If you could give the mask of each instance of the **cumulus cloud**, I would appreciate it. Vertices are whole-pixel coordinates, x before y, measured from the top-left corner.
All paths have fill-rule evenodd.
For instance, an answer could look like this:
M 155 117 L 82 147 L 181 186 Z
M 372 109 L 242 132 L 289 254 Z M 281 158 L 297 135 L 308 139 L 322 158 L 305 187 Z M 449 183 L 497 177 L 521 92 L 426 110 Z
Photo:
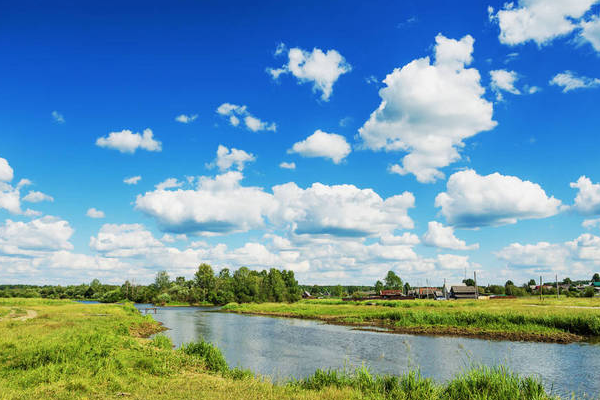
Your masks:
M 582 21 L 581 26 L 582 30 L 580 34 L 580 38 L 585 41 L 589 42 L 595 50 L 595 51 L 600 52 L 600 14 L 592 17 L 589 21 Z
M 102 211 L 95 208 L 89 208 L 86 213 L 87 216 L 91 218 L 98 219 L 104 218 L 105 217 L 105 213 Z
M 522 180 L 514 176 L 506 176 L 496 173 L 484 176 L 479 175 L 473 170 L 465 170 L 452 174 L 447 183 L 447 191 L 438 194 L 435 200 L 435 207 L 441 207 L 441 212 L 449 224 L 458 227 L 472 228 L 484 226 L 494 226 L 508 224 L 513 224 L 522 219 L 533 219 L 550 217 L 560 212 L 561 208 L 561 201 L 553 197 L 548 197 L 543 189 L 538 184 Z
M 182 114 L 175 117 L 175 121 L 186 124 L 192 122 L 198 118 L 198 115 L 196 114 L 190 115 Z
M 0 181 L 11 182 L 14 176 L 14 172 L 13 170 L 6 159 L 0 157 Z
M 596 215 L 600 214 L 600 184 L 594 183 L 586 176 L 582 176 L 575 182 L 570 183 L 570 187 L 578 190 L 573 207 L 578 213 L 585 215 Z
M 466 269 L 476 269 L 480 267 L 479 264 L 471 263 L 468 256 L 464 256 L 451 254 L 441 254 L 437 256 L 437 263 L 442 270 L 453 270 L 462 271 Z
M 599 227 L 600 229 L 600 218 L 596 218 L 594 219 L 585 219 L 582 223 L 582 227 L 586 228 L 587 229 L 591 229 L 595 227 Z
M 514 71 L 498 70 L 490 71 L 491 80 L 491 84 L 492 90 L 496 93 L 497 101 L 502 101 L 503 99 L 502 91 L 508 92 L 517 95 L 521 94 L 520 90 L 515 87 L 515 83 L 518 79 L 518 74 Z
M 169 189 L 177 188 L 183 186 L 183 182 L 178 181 L 176 178 L 167 178 L 166 180 L 155 185 L 155 188 L 160 191 L 164 190 Z
M 111 132 L 107 137 L 99 137 L 96 141 L 96 145 L 100 147 L 118 150 L 120 152 L 133 154 L 137 149 L 141 149 L 149 151 L 158 152 L 162 151 L 162 146 L 161 142 L 154 139 L 152 129 L 145 129 L 142 134 L 138 133 L 134 133 L 130 130 L 123 130 L 119 132 Z
M 31 256 L 40 251 L 65 250 L 69 250 L 73 249 L 73 245 L 68 241 L 74 232 L 67 221 L 51 216 L 46 216 L 29 222 L 13 221 L 8 218 L 0 228 L 0 253 L 18 255 L 18 254 Z
M 32 203 L 36 203 L 44 201 L 48 201 L 53 202 L 54 198 L 53 197 L 43 193 L 39 191 L 29 191 L 29 192 L 24 198 L 23 196 L 23 201 L 32 202 Z
M 61 124 L 65 122 L 64 116 L 58 112 L 56 111 L 52 111 L 51 115 L 55 122 L 59 123 Z
M 511 46 L 533 41 L 539 46 L 546 45 L 556 38 L 567 35 L 578 28 L 577 21 L 599 0 L 575 0 L 571 1 L 555 0 L 519 0 L 517 7 L 513 2 L 505 3 L 504 7 L 494 14 L 493 8 L 488 8 L 490 20 L 498 23 L 500 30 L 499 38 L 500 42 Z
M 217 156 L 213 163 L 208 166 L 212 166 L 211 167 L 216 165 L 220 171 L 226 171 L 235 166 L 238 171 L 242 171 L 244 168 L 246 163 L 252 162 L 256 160 L 255 156 L 253 154 L 245 152 L 246 151 L 233 148 L 229 149 L 223 145 L 219 145 L 217 151 Z
M 141 176 L 137 175 L 139 176 L 134 176 L 127 178 L 124 179 L 123 182 L 129 185 L 135 185 L 141 180 Z
M 273 198 L 259 187 L 244 187 L 240 183 L 244 176 L 238 171 L 231 171 L 213 178 L 205 177 L 199 178 L 198 187 L 194 190 L 178 190 L 174 191 L 158 190 L 136 196 L 135 208 L 156 219 L 164 231 L 176 233 L 226 233 L 259 228 L 264 225 L 264 216 L 269 208 L 273 208 Z
M 383 199 L 371 189 L 360 189 L 353 185 L 335 185 L 331 186 L 315 183 L 307 189 L 303 189 L 292 182 L 273 187 L 273 193 L 277 207 L 269 218 L 274 224 L 287 225 L 295 234 L 324 234 L 353 237 L 368 236 L 391 232 L 395 229 L 412 229 L 413 221 L 408 215 L 408 209 L 414 207 L 414 195 L 409 192 Z
M 165 245 L 157 239 L 141 224 L 104 224 L 99 231 L 96 237 L 90 237 L 89 247 L 92 249 L 102 253 L 106 256 L 115 257 L 131 257 L 143 254 L 152 248 L 162 247 Z
M 332 92 L 333 86 L 340 76 L 351 71 L 352 68 L 338 51 L 332 49 L 324 52 L 320 49 L 315 47 L 311 52 L 298 48 L 291 48 L 288 52 L 288 62 L 279 68 L 267 68 L 267 71 L 276 81 L 281 75 L 290 73 L 297 78 L 299 83 L 313 83 L 313 92 L 321 92 L 321 99 L 328 102 Z M 280 45 L 275 55 L 284 54 L 287 49 L 284 45 Z
M 0 209 L 5 209 L 13 214 L 21 214 L 20 199 L 20 192 L 18 188 L 15 188 L 9 184 L 4 182 L 0 182 Z
M 419 182 L 432 182 L 445 176 L 439 169 L 457 161 L 461 158 L 458 150 L 464 146 L 464 140 L 495 127 L 497 123 L 492 120 L 493 105 L 482 97 L 486 90 L 480 85 L 480 73 L 475 68 L 466 68 L 472 61 L 474 39 L 468 35 L 459 40 L 449 39 L 440 34 L 436 37 L 435 62 L 431 63 L 429 57 L 417 59 L 387 75 L 383 82 L 386 86 L 379 91 L 382 102 L 358 131 L 366 148 L 373 150 L 400 151 L 408 153 L 402 160 L 402 165 L 395 165 L 390 168 L 391 172 L 402 174 L 414 174 Z
M 578 76 L 574 73 L 570 71 L 566 71 L 562 73 L 559 73 L 552 78 L 549 83 L 556 86 L 562 87 L 563 94 L 576 89 L 592 88 L 600 86 L 600 79 L 596 78 L 591 78 L 582 76 Z
M 289 154 L 296 153 L 304 157 L 319 157 L 331 159 L 335 164 L 338 164 L 352 151 L 344 136 L 333 133 L 328 133 L 317 129 L 315 132 L 304 140 L 296 143 L 288 151 Z
M 265 122 L 255 117 L 249 113 L 245 105 L 242 106 L 228 103 L 222 103 L 217 109 L 217 113 L 222 116 L 227 118 L 232 126 L 239 126 L 242 121 L 247 129 L 253 132 L 268 131 L 276 132 L 277 128 L 276 124 L 272 122 L 272 123 Z
M 467 245 L 465 241 L 458 239 L 454 234 L 454 228 L 450 226 L 446 227 L 441 223 L 434 221 L 430 221 L 428 224 L 428 230 L 423 236 L 423 243 L 429 246 L 457 250 L 474 250 L 479 248 L 479 244 Z
M 296 168 L 296 164 L 293 162 L 281 162 L 279 165 L 280 168 L 285 169 L 290 169 L 292 170 Z

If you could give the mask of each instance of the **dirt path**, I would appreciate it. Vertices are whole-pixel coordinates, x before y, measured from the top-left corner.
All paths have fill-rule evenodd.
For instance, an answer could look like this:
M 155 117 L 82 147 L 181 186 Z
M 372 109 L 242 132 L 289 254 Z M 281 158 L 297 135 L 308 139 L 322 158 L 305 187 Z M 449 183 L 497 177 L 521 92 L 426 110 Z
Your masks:
M 4 318 L 9 319 L 15 321 L 27 321 L 25 320 L 36 318 L 38 314 L 36 311 L 32 310 L 26 310 L 26 315 L 18 317 L 15 317 L 16 313 L 13 309 L 10 314 L 6 317 Z M 4 320 L 0 317 L 0 321 Z

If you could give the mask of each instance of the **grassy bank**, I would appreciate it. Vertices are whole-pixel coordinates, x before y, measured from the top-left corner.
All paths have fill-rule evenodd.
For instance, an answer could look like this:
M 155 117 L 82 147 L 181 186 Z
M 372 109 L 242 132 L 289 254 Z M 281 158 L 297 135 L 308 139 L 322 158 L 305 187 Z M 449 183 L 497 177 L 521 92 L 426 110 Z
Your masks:
M 253 377 L 250 372 L 229 368 L 219 350 L 210 344 L 203 342 L 189 344 L 173 351 L 170 339 L 159 334 L 151 341 L 142 337 L 161 330 L 160 326 L 149 317 L 141 316 L 132 305 L 89 305 L 63 301 L 24 299 L 0 299 L 0 311 L 4 316 L 0 322 L 0 399 L 123 399 L 303 399 L 307 400 L 326 399 L 336 400 L 349 399 L 446 399 L 450 400 L 473 399 L 551 399 L 536 379 L 519 377 L 502 368 L 491 369 L 481 368 L 471 370 L 444 384 L 439 384 L 414 372 L 404 376 L 373 376 L 364 368 L 351 373 L 318 370 L 312 377 L 280 385 L 274 385 L 264 380 Z M 11 316 L 11 310 L 17 308 L 33 318 L 21 321 Z
M 346 302 L 339 300 L 304 300 L 294 304 L 274 303 L 252 304 L 228 304 L 221 310 L 230 312 L 312 319 L 333 323 L 363 326 L 383 326 L 400 333 L 455 335 L 512 340 L 523 340 L 567 343 L 600 336 L 600 299 L 543 299 L 526 298 L 526 299 L 444 301 L 423 300 Z

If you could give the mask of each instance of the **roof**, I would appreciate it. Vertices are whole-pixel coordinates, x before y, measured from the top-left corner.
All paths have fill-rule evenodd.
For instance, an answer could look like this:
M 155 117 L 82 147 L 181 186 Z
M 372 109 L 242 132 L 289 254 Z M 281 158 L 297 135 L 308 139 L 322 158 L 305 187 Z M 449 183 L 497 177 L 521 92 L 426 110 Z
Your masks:
M 595 287 L 600 287 L 600 282 L 592 282 L 591 284 Z
M 386 290 L 381 290 L 380 294 L 383 296 L 390 295 L 399 295 L 403 294 L 403 291 L 401 290 L 393 290 L 390 289 Z
M 451 290 L 454 294 L 475 294 L 477 289 L 473 286 L 453 286 L 452 285 Z

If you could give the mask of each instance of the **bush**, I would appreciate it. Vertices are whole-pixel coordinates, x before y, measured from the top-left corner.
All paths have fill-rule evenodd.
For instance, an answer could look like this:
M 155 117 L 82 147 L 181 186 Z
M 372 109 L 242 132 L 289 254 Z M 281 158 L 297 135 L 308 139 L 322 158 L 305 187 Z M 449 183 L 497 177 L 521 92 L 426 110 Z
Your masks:
M 595 291 L 593 287 L 589 286 L 584 290 L 584 291 L 581 296 L 583 297 L 587 297 L 589 298 L 594 297 Z
M 100 302 L 105 303 L 115 303 L 120 301 L 124 299 L 123 295 L 119 289 L 117 289 L 105 293 L 99 300 Z
M 229 368 L 224 357 L 219 349 L 212 344 L 201 340 L 200 342 L 184 344 L 180 349 L 186 354 L 191 355 L 202 359 L 205 363 L 207 370 L 221 373 L 225 375 L 229 372 Z
M 165 293 L 161 293 L 163 294 L 158 295 L 156 299 L 156 302 L 159 304 L 164 305 L 167 303 L 171 302 L 171 298 L 169 294 Z
M 167 350 L 173 348 L 173 344 L 170 338 L 164 335 L 161 334 L 157 334 L 152 340 L 152 344 L 157 347 L 161 349 Z

